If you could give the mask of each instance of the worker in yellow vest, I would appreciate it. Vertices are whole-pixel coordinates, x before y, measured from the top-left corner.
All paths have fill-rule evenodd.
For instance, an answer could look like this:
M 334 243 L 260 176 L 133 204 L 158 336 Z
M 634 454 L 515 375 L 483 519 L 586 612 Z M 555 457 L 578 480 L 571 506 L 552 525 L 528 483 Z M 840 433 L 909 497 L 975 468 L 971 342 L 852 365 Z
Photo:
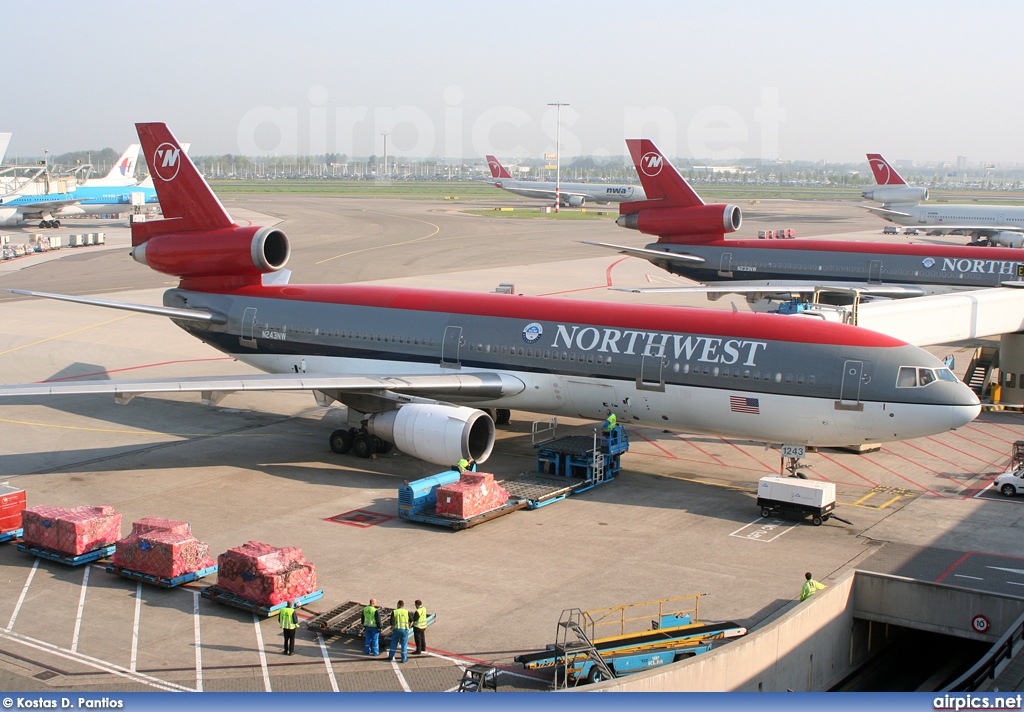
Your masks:
M 395 655 L 397 646 L 401 643 L 401 663 L 407 662 L 408 652 L 408 642 L 410 631 L 410 614 L 408 610 L 404 608 L 404 600 L 399 600 L 397 606 L 392 612 L 392 634 L 388 660 L 392 661 Z
M 419 655 L 426 651 L 425 632 L 427 625 L 428 612 L 421 600 L 415 600 L 415 609 L 411 615 L 415 645 L 416 649 L 415 654 Z
M 371 598 L 368 605 L 363 608 L 364 646 L 364 654 L 374 656 L 379 655 L 379 636 L 381 625 L 379 607 L 378 609 L 376 599 Z
M 284 647 L 283 654 L 288 655 L 292 655 L 294 651 L 295 633 L 299 626 L 296 616 L 297 602 L 285 603 L 283 608 L 279 609 L 279 623 L 284 635 Z
M 803 601 L 812 596 L 817 590 L 823 590 L 827 587 L 813 579 L 811 572 L 805 572 L 805 581 L 802 587 L 800 597 L 800 601 Z
M 607 417 L 602 427 L 602 432 L 607 436 L 617 426 L 617 415 L 609 409 L 606 412 Z

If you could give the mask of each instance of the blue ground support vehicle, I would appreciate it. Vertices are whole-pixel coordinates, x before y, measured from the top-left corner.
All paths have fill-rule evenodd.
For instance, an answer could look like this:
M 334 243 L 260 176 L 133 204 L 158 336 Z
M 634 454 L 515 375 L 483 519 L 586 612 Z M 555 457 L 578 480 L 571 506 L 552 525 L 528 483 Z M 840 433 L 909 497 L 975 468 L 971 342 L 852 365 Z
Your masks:
M 562 612 L 556 634 L 556 643 L 541 651 L 516 656 L 515 660 L 530 670 L 550 669 L 554 671 L 554 687 L 558 689 L 586 682 L 597 682 L 668 664 L 708 651 L 725 640 L 746 635 L 747 629 L 732 622 L 710 623 L 700 622 L 697 617 L 700 594 L 691 596 L 647 602 L 590 611 L 571 609 Z
M 538 450 L 536 470 L 496 482 L 510 493 L 505 505 L 468 519 L 455 518 L 436 514 L 437 488 L 460 480 L 458 472 L 451 470 L 403 484 L 399 489 L 399 517 L 403 519 L 442 526 L 458 530 L 465 529 L 520 509 L 535 509 L 560 501 L 571 494 L 582 492 L 604 483 L 612 481 L 621 469 L 620 455 L 628 450 L 628 437 L 624 428 L 619 425 L 608 434 L 600 434 L 596 430 L 594 436 L 572 436 L 545 441 L 537 445 Z
M 23 528 L 19 528 L 11 531 L 0 533 L 0 543 L 10 542 L 20 538 L 23 534 Z

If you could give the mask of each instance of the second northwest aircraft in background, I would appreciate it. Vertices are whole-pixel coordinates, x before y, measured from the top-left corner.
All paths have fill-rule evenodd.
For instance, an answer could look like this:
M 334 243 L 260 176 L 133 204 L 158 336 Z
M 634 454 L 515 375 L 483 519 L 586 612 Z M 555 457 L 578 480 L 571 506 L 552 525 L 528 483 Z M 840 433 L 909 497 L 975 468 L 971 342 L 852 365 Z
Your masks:
M 594 242 L 586 242 L 647 260 L 661 268 L 705 285 L 626 290 L 640 292 L 666 292 L 743 293 L 754 301 L 770 295 L 808 293 L 821 289 L 852 289 L 871 296 L 904 297 L 996 286 L 1018 281 L 1017 268 L 1024 263 L 1024 251 L 1011 248 L 816 240 L 725 239 L 725 235 L 739 229 L 742 221 L 740 207 L 726 204 L 707 205 L 649 139 L 632 139 L 626 141 L 649 200 L 622 204 L 617 224 L 659 237 L 657 241 L 641 248 Z
M 866 154 L 878 185 L 862 192 L 863 197 L 884 204 L 880 207 L 866 207 L 872 212 L 886 220 L 902 226 L 915 228 L 937 234 L 955 232 L 971 235 L 973 245 L 993 245 L 1017 248 L 1024 247 L 1024 206 L 939 204 L 921 205 L 921 201 L 929 200 L 928 189 L 909 186 L 894 168 L 879 154 Z
M 587 203 L 605 204 L 646 199 L 646 196 L 642 187 L 626 184 L 621 185 L 586 183 L 564 182 L 557 187 L 561 206 L 576 207 L 583 206 Z M 536 198 L 554 201 L 556 192 L 556 184 L 551 182 L 527 181 L 515 180 L 505 167 L 493 156 L 487 155 L 487 160 L 495 186 L 516 194 L 531 198 Z

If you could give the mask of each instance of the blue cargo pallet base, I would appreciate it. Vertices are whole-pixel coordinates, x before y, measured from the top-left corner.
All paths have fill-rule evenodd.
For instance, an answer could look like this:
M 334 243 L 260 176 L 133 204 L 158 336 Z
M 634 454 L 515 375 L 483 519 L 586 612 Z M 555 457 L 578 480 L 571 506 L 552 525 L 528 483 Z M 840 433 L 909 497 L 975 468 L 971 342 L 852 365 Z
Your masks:
M 10 542 L 20 538 L 23 534 L 23 528 L 17 529 L 6 532 L 0 533 L 0 543 Z
M 114 553 L 115 549 L 114 544 L 77 555 L 73 555 L 24 543 L 17 543 L 17 549 L 22 552 L 28 553 L 34 556 L 71 566 L 76 566 L 97 561 L 108 557 Z
M 509 500 L 502 506 L 470 518 L 457 518 L 436 514 L 437 488 L 460 481 L 459 473 L 451 470 L 404 484 L 399 488 L 399 518 L 462 530 L 520 509 L 535 509 L 560 501 L 571 494 L 588 490 L 613 479 L 620 472 L 620 455 L 628 449 L 628 435 L 620 425 L 608 433 L 594 433 L 593 437 L 573 436 L 553 440 L 540 444 L 535 472 L 526 472 L 512 478 L 496 482 L 509 492 Z
M 124 568 L 113 564 L 108 564 L 105 569 L 107 573 L 115 574 L 125 578 L 135 580 L 165 588 L 171 588 L 198 580 L 217 571 L 218 567 L 216 565 L 170 578 L 158 576 Z
M 285 606 L 284 602 L 274 605 L 262 604 L 240 596 L 219 586 L 214 585 L 201 589 L 200 595 L 215 602 L 253 612 L 264 617 L 269 617 Z M 312 592 L 296 599 L 297 604 L 301 606 L 324 597 L 323 589 Z

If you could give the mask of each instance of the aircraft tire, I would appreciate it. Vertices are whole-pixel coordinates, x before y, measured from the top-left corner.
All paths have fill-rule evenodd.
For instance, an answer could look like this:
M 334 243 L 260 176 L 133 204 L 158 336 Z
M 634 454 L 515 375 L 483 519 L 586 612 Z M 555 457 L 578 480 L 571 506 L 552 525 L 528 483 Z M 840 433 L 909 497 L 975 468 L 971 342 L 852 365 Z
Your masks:
M 376 454 L 385 454 L 390 453 L 394 446 L 391 442 L 382 439 L 378 437 L 374 436 L 374 439 L 376 447 Z
M 372 435 L 364 432 L 360 432 L 354 436 L 352 443 L 352 450 L 358 457 L 366 459 L 377 453 L 377 445 Z
M 59 220 L 54 220 L 52 221 L 51 222 L 51 227 L 54 228 L 60 228 L 61 225 Z
M 498 425 L 509 425 L 511 417 L 511 413 L 510 409 L 504 409 L 500 408 L 496 409 L 495 424 Z
M 329 439 L 330 446 L 332 451 L 338 454 L 346 454 L 352 449 L 353 439 L 352 433 L 348 430 L 342 429 L 333 431 Z
M 45 229 L 49 228 L 49 221 L 43 220 L 39 222 L 39 228 L 41 229 Z

